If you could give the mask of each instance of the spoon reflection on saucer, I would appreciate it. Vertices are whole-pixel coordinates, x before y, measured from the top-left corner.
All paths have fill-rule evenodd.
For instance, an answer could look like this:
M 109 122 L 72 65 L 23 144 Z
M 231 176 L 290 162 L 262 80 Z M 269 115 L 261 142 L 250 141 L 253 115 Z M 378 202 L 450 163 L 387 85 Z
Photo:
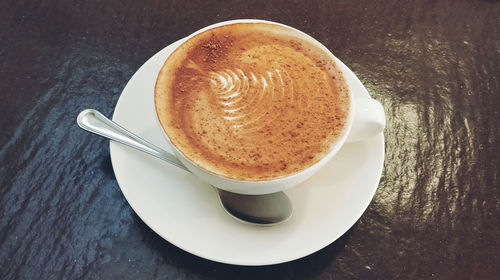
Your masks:
M 275 225 L 287 221 L 291 216 L 293 208 L 291 202 L 284 192 L 278 192 L 270 194 L 260 195 L 246 195 L 229 192 L 217 188 L 213 188 L 217 191 L 220 202 L 226 212 L 236 219 L 246 223 L 258 225 Z M 189 172 L 190 172 L 174 155 L 148 142 L 120 126 L 107 118 L 95 109 L 85 109 L 78 115 L 77 120 L 78 125 L 83 129 L 147 153 L 170 163 Z

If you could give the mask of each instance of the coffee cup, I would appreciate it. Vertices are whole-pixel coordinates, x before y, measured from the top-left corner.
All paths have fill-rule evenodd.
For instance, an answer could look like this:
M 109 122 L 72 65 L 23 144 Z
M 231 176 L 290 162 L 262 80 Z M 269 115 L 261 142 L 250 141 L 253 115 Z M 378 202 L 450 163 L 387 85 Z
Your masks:
M 308 179 L 330 161 L 345 143 L 363 140 L 382 132 L 385 126 L 385 115 L 382 105 L 372 98 L 355 98 L 340 62 L 327 48 L 310 36 L 294 28 L 278 23 L 260 20 L 249 19 L 222 22 L 204 28 L 185 38 L 181 44 L 167 59 L 158 76 L 155 88 L 155 111 L 159 125 L 179 160 L 194 174 L 211 185 L 230 192 L 253 195 L 264 194 L 285 190 Z

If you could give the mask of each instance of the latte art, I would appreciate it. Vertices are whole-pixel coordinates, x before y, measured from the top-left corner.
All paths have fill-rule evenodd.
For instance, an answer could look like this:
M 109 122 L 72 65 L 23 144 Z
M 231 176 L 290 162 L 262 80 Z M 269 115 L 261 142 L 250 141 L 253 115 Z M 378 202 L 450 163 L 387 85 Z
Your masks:
M 266 122 L 271 122 L 276 118 L 276 114 L 272 113 L 272 106 L 274 102 L 287 102 L 286 96 L 293 97 L 293 84 L 287 72 L 283 70 L 275 69 L 272 71 L 267 71 L 263 74 L 256 74 L 250 71 L 247 75 L 242 69 L 227 69 L 222 71 L 209 73 L 211 88 L 217 98 L 223 118 L 231 122 L 233 128 L 257 128 L 265 125 Z
M 349 94 L 341 75 L 327 53 L 308 41 L 297 36 L 297 32 L 281 26 L 262 23 L 240 23 L 215 28 L 192 37 L 170 55 L 159 74 L 155 89 L 155 107 L 161 124 L 173 145 L 190 161 L 209 172 L 233 179 L 252 180 L 272 180 L 299 172 L 314 164 L 330 151 L 332 145 L 343 132 L 349 108 Z

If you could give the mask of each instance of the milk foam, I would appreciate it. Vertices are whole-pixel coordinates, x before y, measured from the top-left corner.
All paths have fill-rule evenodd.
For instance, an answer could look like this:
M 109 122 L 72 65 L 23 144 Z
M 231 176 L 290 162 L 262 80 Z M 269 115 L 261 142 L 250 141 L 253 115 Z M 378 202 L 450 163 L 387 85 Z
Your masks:
M 284 27 L 261 23 L 235 24 L 221 27 L 202 33 L 187 41 L 168 58 L 159 74 L 155 90 L 155 105 L 159 119 L 171 141 L 179 151 L 194 163 L 210 172 L 234 179 L 253 180 L 271 180 L 298 172 L 320 160 L 343 131 L 349 106 L 349 94 L 342 77 L 329 55 L 312 44 L 298 37 L 296 33 Z

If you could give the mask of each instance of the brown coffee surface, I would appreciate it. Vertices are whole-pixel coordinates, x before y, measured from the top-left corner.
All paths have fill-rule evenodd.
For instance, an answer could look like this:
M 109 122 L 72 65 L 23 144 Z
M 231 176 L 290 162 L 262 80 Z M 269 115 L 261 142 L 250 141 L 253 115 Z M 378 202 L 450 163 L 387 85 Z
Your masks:
M 173 145 L 191 161 L 210 172 L 234 179 L 251 180 L 269 180 L 282 177 L 301 171 L 317 162 L 330 151 L 331 146 L 342 133 L 345 125 L 349 107 L 349 94 L 342 77 L 329 56 L 322 50 L 298 36 L 297 32 L 284 27 L 263 23 L 239 23 L 215 28 L 191 38 L 169 56 L 158 76 L 155 91 L 155 104 L 158 117 Z

